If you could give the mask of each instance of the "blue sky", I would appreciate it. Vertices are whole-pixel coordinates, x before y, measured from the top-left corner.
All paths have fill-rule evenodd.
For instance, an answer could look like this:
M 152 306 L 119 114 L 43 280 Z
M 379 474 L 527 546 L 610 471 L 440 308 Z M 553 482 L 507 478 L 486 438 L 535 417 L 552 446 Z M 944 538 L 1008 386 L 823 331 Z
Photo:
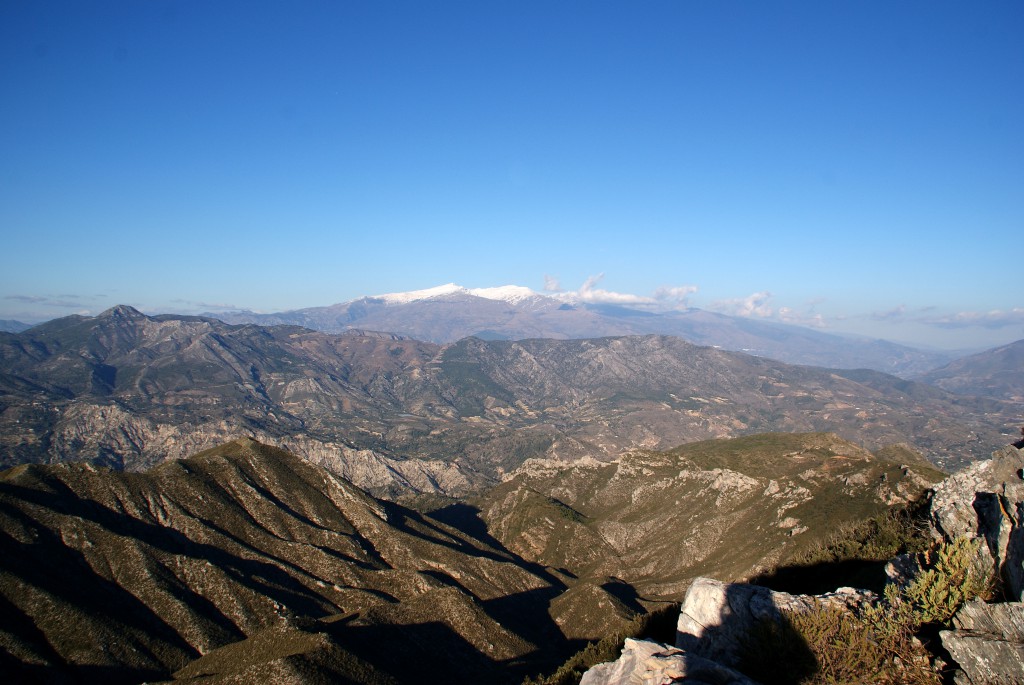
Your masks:
M 39 320 L 128 302 L 150 313 L 215 311 L 220 306 L 276 311 L 455 282 L 471 288 L 509 284 L 649 297 L 662 287 L 685 287 L 689 306 L 943 347 L 992 346 L 1024 337 L 1024 281 L 1019 244 L 1024 233 L 1024 2 L 365 2 L 89 1 L 9 0 L 0 4 L 0 318 Z

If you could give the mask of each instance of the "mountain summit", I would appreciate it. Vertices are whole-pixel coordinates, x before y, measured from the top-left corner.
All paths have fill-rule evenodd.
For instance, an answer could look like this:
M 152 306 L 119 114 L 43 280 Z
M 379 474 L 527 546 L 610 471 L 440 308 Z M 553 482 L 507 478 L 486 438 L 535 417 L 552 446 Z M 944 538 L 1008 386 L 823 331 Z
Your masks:
M 365 299 L 380 299 L 389 304 L 404 304 L 432 298 L 456 295 L 465 295 L 492 300 L 503 301 L 512 304 L 519 304 L 527 300 L 548 297 L 539 294 L 524 286 L 511 285 L 488 288 L 469 289 L 452 283 L 422 290 L 384 294 L 370 297 Z
M 443 345 L 471 336 L 489 340 L 520 340 L 533 338 L 576 339 L 630 335 L 673 335 L 694 343 L 745 352 L 790 363 L 837 368 L 867 368 L 903 376 L 928 371 L 951 361 L 952 355 L 920 350 L 888 342 L 836 335 L 798 326 L 725 315 L 693 308 L 679 309 L 656 308 L 655 303 L 590 303 L 575 293 L 537 293 L 529 288 L 515 285 L 473 289 L 450 283 L 427 289 L 363 297 L 338 304 L 266 314 L 239 311 L 205 314 L 229 323 L 244 323 L 297 325 L 324 332 L 338 333 L 356 329 L 383 331 Z

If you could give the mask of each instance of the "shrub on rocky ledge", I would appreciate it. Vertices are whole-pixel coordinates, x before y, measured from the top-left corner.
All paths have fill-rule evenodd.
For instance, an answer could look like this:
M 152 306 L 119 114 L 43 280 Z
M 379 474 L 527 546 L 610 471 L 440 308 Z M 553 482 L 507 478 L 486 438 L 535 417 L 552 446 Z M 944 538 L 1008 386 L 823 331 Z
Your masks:
M 937 685 L 942 682 L 939 671 L 941 666 L 920 639 L 923 629 L 946 626 L 956 612 L 971 599 L 990 596 L 994 579 L 977 563 L 979 541 L 961 537 L 939 545 L 925 554 L 925 567 L 912 582 L 901 590 L 896 584 L 887 585 L 883 599 L 858 613 L 821 602 L 806 612 L 783 611 L 781 620 L 761 622 L 742 645 L 739 671 L 766 685 L 837 685 L 869 682 L 882 684 Z

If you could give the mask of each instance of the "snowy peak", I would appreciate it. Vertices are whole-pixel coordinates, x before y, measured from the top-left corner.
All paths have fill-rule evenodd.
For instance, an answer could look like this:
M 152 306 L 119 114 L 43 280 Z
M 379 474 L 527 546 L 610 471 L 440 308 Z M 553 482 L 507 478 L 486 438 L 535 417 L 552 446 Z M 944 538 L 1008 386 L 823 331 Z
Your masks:
M 407 304 L 416 301 L 435 297 L 460 293 L 468 293 L 468 289 L 452 283 L 431 288 L 413 291 L 385 294 L 376 296 L 372 296 L 372 299 L 379 299 L 384 301 L 389 304 Z
M 472 295 L 483 298 L 508 302 L 513 304 L 517 304 L 530 299 L 540 297 L 544 297 L 527 287 L 511 285 L 497 287 L 472 289 L 468 291 Z
M 542 296 L 527 287 L 512 285 L 486 288 L 469 289 L 452 283 L 431 288 L 413 291 L 385 294 L 376 296 L 372 299 L 378 299 L 394 305 L 407 304 L 417 301 L 441 296 L 460 295 L 466 295 L 518 304 L 524 301 Z

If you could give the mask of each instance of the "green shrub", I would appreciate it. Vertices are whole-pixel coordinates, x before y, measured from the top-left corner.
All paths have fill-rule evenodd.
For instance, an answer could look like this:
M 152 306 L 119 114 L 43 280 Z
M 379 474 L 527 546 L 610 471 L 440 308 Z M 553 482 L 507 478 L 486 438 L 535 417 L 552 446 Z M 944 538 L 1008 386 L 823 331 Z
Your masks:
M 988 598 L 993 591 L 994 575 L 979 564 L 980 540 L 972 540 L 965 537 L 959 537 L 948 543 L 940 545 L 933 554 L 935 560 L 931 566 L 918 575 L 903 593 L 904 599 L 912 608 L 919 624 L 937 623 L 946 624 L 965 602 L 978 597 Z

